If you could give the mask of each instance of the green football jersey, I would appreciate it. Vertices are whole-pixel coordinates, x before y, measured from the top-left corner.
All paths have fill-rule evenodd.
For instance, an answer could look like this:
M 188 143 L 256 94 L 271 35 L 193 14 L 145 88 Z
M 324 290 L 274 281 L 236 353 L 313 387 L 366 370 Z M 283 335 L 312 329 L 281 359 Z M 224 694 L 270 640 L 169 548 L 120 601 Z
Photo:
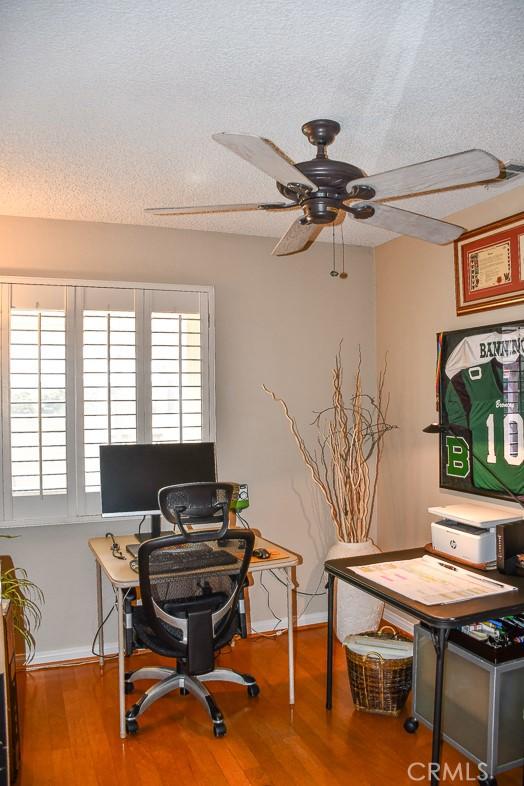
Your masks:
M 468 428 L 471 432 L 473 483 L 476 488 L 505 492 L 502 483 L 518 495 L 524 493 L 524 371 L 522 352 L 524 340 L 518 334 L 484 334 L 463 340 L 450 356 L 446 365 L 446 374 L 449 380 L 445 393 L 444 404 L 447 422 Z

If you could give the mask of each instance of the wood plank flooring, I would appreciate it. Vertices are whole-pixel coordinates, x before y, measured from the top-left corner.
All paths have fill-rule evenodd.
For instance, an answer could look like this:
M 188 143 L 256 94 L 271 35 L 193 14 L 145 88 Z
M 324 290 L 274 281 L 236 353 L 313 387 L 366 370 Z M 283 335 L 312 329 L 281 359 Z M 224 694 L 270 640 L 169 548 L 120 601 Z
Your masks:
M 355 711 L 351 701 L 342 647 L 336 647 L 334 709 L 330 714 L 324 709 L 325 627 L 298 631 L 296 638 L 296 704 L 293 710 L 288 704 L 286 635 L 273 639 L 256 638 L 241 642 L 220 656 L 220 664 L 255 674 L 262 690 L 258 698 L 249 699 L 243 687 L 216 683 L 210 686 L 226 719 L 228 736 L 215 740 L 207 714 L 193 697 L 175 694 L 163 698 L 140 718 L 140 733 L 123 741 L 118 737 L 117 662 L 108 661 L 102 676 L 97 663 L 19 674 L 22 733 L 22 766 L 18 786 L 306 786 L 374 786 L 428 783 L 421 779 L 422 766 L 414 769 L 419 781 L 410 780 L 407 770 L 412 762 L 425 762 L 430 756 L 430 733 L 422 726 L 415 735 L 408 735 L 402 728 L 403 718 L 384 717 Z M 462 764 L 462 779 L 445 779 L 443 783 L 476 783 L 474 767 L 449 746 L 445 745 L 443 759 L 453 769 Z M 524 781 L 522 768 L 498 776 L 498 786 L 522 786 Z M 134 666 L 162 661 L 148 654 L 133 657 Z

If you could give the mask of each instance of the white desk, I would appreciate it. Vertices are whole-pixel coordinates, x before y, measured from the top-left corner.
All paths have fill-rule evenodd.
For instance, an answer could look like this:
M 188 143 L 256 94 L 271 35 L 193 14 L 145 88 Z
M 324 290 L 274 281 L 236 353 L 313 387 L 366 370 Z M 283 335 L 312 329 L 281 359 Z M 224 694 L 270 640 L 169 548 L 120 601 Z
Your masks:
M 130 556 L 126 550 L 126 545 L 137 542 L 133 535 L 115 537 L 126 559 L 121 560 L 114 557 L 111 550 L 111 539 L 102 537 L 89 540 L 89 546 L 95 558 L 96 568 L 97 602 L 100 655 L 100 666 L 104 665 L 104 641 L 102 624 L 103 618 L 102 589 L 102 572 L 106 577 L 116 592 L 118 619 L 118 677 L 120 737 L 126 738 L 125 715 L 125 652 L 124 629 L 124 600 L 126 589 L 139 586 L 139 575 L 129 567 Z M 264 561 L 253 557 L 250 564 L 249 573 L 255 573 L 270 569 L 283 569 L 286 575 L 288 618 L 288 658 L 289 680 L 289 704 L 294 705 L 294 644 L 293 637 L 292 570 L 299 562 L 298 556 L 258 536 L 254 548 L 265 548 L 272 556 Z

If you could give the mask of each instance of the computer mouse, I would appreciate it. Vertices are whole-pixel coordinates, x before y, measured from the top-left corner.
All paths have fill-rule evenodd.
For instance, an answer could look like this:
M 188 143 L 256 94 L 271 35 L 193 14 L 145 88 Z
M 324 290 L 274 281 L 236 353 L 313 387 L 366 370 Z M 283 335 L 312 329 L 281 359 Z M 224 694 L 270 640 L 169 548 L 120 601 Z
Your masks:
M 268 559 L 269 559 L 271 555 L 270 554 L 265 548 L 258 548 L 253 550 L 253 556 L 263 560 Z

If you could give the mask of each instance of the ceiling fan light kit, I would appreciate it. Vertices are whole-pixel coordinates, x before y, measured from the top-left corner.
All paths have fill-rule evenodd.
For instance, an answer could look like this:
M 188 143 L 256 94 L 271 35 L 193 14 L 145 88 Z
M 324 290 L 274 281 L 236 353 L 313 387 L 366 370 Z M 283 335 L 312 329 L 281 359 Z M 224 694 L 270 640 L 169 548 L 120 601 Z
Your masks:
M 250 134 L 228 133 L 213 134 L 213 139 L 275 180 L 279 192 L 288 201 L 282 202 L 163 208 L 150 208 L 145 212 L 164 216 L 262 210 L 272 212 L 299 210 L 303 211 L 273 249 L 272 254 L 280 256 L 302 252 L 311 246 L 325 226 L 342 223 L 346 217 L 394 232 L 438 244 L 448 244 L 465 232 L 463 227 L 387 205 L 382 202 L 501 180 L 501 164 L 496 157 L 482 150 L 474 149 L 418 163 L 370 176 L 354 165 L 328 158 L 326 148 L 333 143 L 341 129 L 338 121 L 318 119 L 303 124 L 302 132 L 317 150 L 313 159 L 296 164 L 270 140 Z

